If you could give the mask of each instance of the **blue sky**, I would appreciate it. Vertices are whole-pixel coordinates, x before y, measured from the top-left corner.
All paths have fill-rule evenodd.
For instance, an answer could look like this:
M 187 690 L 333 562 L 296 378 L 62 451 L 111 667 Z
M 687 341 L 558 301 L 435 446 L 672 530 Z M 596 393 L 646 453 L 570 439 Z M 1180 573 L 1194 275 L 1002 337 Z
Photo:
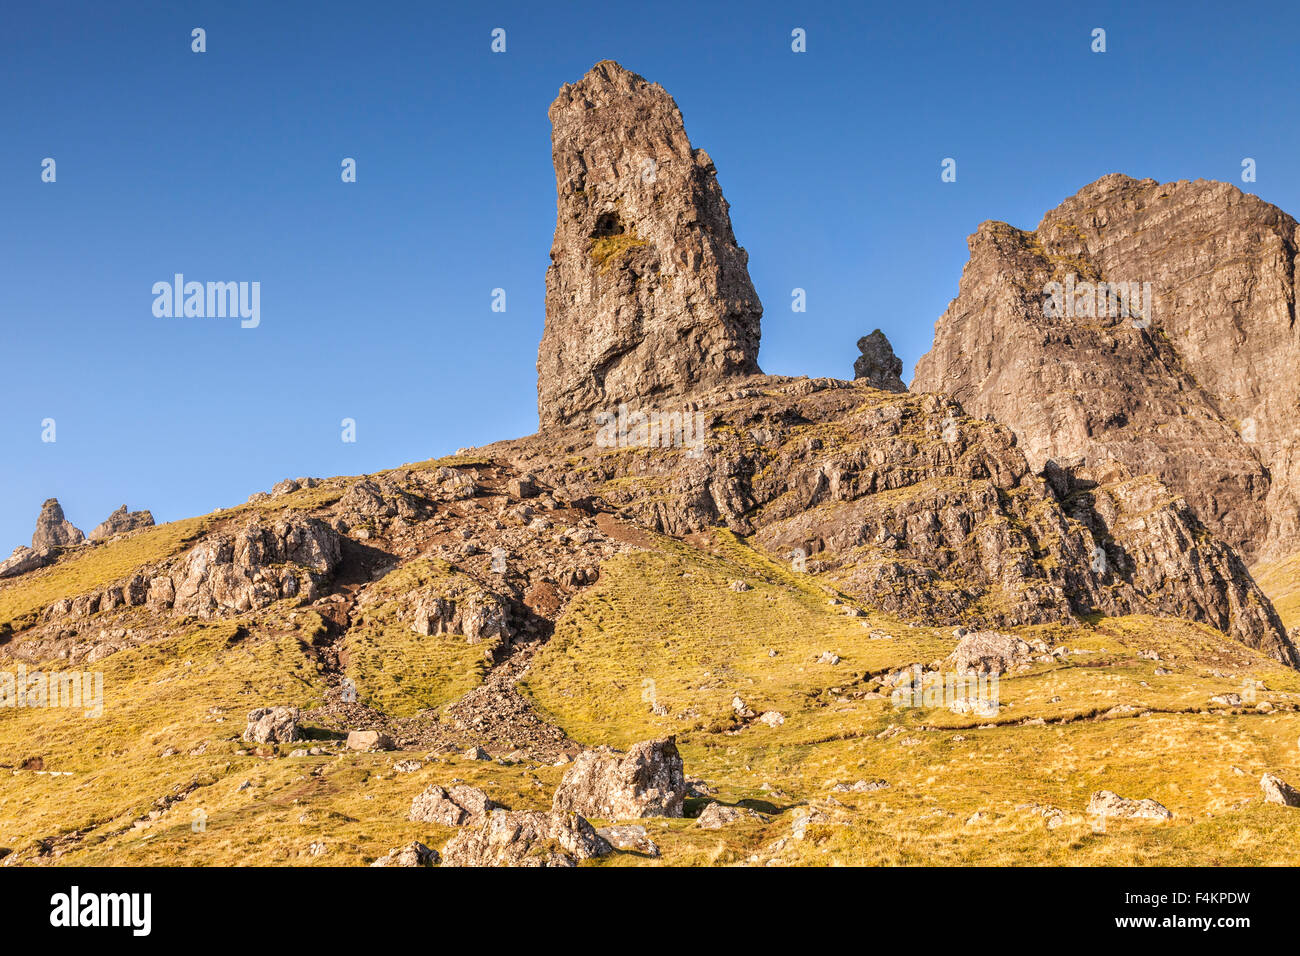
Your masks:
M 969 234 L 986 218 L 1032 228 L 1045 211 L 1104 173 L 1240 182 L 1242 157 L 1258 161 L 1258 181 L 1242 188 L 1297 214 L 1297 11 L 1290 3 L 979 3 L 950 11 L 944 4 L 686 3 L 272 3 L 6 3 L 0 13 L 0 362 L 6 387 L 0 414 L 0 552 L 28 541 L 41 501 L 57 495 L 72 521 L 87 530 L 123 501 L 166 521 L 234 504 L 286 476 L 365 473 L 536 430 L 535 365 L 555 204 L 546 109 L 560 87 L 607 57 L 663 85 L 680 104 L 691 140 L 713 157 L 765 311 L 760 363 L 766 372 L 851 377 L 857 337 L 882 327 L 910 372 L 957 287 Z M 151 287 L 180 271 L 190 279 L 261 282 L 261 326 L 249 330 L 233 319 L 155 318 Z M 358 182 L 340 182 L 342 158 L 357 159 Z M 807 290 L 807 313 L 790 311 L 792 288 Z M 943 158 L 957 159 L 957 182 L 940 182 Z M 1105 54 L 1090 52 L 1092 28 L 1107 30 Z M 191 53 L 192 28 L 206 29 L 207 52 Z M 807 53 L 790 51 L 793 28 L 807 30 Z M 506 53 L 489 50 L 494 27 L 506 29 Z M 43 158 L 56 159 L 57 182 L 41 182 Z M 492 289 L 506 289 L 507 312 L 491 311 Z M 341 419 L 356 420 L 356 442 L 341 441 Z M 42 442 L 43 420 L 54 419 L 56 442 Z

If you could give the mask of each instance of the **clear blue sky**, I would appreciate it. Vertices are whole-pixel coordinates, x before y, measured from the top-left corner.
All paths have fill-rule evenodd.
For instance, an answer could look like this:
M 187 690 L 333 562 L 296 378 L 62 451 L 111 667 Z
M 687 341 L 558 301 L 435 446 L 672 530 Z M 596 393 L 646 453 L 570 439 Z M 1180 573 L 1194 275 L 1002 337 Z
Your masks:
M 1242 157 L 1258 160 L 1258 182 L 1244 188 L 1299 213 L 1296 4 L 1120 3 L 825 4 L 752 2 L 366 3 L 126 2 L 4 3 L 0 21 L 0 311 L 4 397 L 0 410 L 0 550 L 28 542 L 41 501 L 57 495 L 72 521 L 87 530 L 123 501 L 166 521 L 234 504 L 283 477 L 364 473 L 536 430 L 535 365 L 555 204 L 546 109 L 560 86 L 607 57 L 662 84 L 679 102 L 693 143 L 712 154 L 765 311 L 760 362 L 766 372 L 851 377 L 857 337 L 881 326 L 911 372 L 957 286 L 969 234 L 986 218 L 1032 228 L 1046 210 L 1102 174 L 1239 181 Z M 179 271 L 191 279 L 260 281 L 261 327 L 241 330 L 236 319 L 156 319 L 151 286 Z M 358 183 L 339 181 L 343 156 L 358 160 Z M 958 160 L 957 183 L 940 182 L 942 158 Z M 507 53 L 489 51 L 492 28 L 506 28 Z M 1090 52 L 1092 28 L 1107 29 L 1107 53 Z M 207 30 L 207 53 L 191 53 L 191 28 Z M 808 312 L 791 313 L 792 288 L 807 289 Z M 792 28 L 807 30 L 807 53 L 790 51 Z M 357 442 L 340 441 L 342 418 L 356 419 Z M 43 158 L 57 160 L 57 183 L 41 182 Z M 507 312 L 491 312 L 491 291 L 507 289 Z M 56 442 L 40 441 L 45 418 L 56 420 Z

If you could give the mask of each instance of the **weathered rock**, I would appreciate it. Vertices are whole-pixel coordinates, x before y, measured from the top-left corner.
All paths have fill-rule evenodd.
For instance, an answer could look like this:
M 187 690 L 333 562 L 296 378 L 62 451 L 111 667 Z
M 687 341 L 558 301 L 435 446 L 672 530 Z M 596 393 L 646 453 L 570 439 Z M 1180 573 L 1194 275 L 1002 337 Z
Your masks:
M 990 416 L 1014 429 L 1034 471 L 1053 463 L 1064 469 L 1118 459 L 1134 474 L 1155 474 L 1186 501 L 1201 522 L 1241 552 L 1247 562 L 1276 559 L 1300 550 L 1300 336 L 1296 335 L 1295 308 L 1300 232 L 1293 217 L 1230 184 L 1199 180 L 1162 183 L 1113 174 L 1092 183 L 1046 215 L 1033 233 L 986 221 L 969 240 L 971 253 L 957 297 L 937 323 L 934 347 L 918 362 L 912 390 L 950 393 L 975 416 Z M 1129 311 L 1111 286 L 1150 283 L 1150 312 L 1140 300 Z M 1075 292 L 1071 315 L 1065 309 L 1069 288 Z
M 566 772 L 554 796 L 552 810 L 577 812 L 587 816 L 610 820 L 650 817 L 682 817 L 686 788 L 682 761 L 673 737 L 638 743 L 625 753 L 608 747 L 602 747 L 582 752 Z
M 1264 794 L 1265 802 L 1292 807 L 1300 807 L 1300 792 L 1273 774 L 1265 774 L 1261 779 L 1261 788 Z
M 423 867 L 436 865 L 440 858 L 438 852 L 417 841 L 402 847 L 392 849 L 388 853 L 372 862 L 371 867 Z
M 247 725 L 243 735 L 243 740 L 258 743 L 294 742 L 303 739 L 298 723 L 300 716 L 299 708 L 288 706 L 277 706 L 257 709 L 248 714 Z
M 658 857 L 660 853 L 659 847 L 649 837 L 644 826 L 624 824 L 604 827 L 596 830 L 597 834 L 617 849 L 645 854 L 651 857 Z
M 320 520 L 289 512 L 272 520 L 257 516 L 236 534 L 220 533 L 207 537 L 180 559 L 176 566 L 150 583 L 145 594 L 163 603 L 171 593 L 173 609 L 203 618 L 246 611 L 285 598 L 315 599 L 321 582 L 337 568 L 341 556 L 340 541 L 335 531 Z
M 704 829 L 717 830 L 737 822 L 747 820 L 763 820 L 762 816 L 750 808 L 724 805 L 716 802 L 711 802 L 705 808 L 698 818 L 696 825 Z
M 968 634 L 961 639 L 949 659 L 959 674 L 974 674 L 1001 675 L 1014 667 L 1031 659 L 1033 655 L 1033 648 L 1026 642 L 1013 636 L 991 631 L 977 631 Z
M 1098 470 L 1090 487 L 1062 486 L 1033 475 L 1009 428 L 965 416 L 958 404 L 932 395 L 900 394 L 883 399 L 860 383 L 767 377 L 748 379 L 749 385 L 699 394 L 711 432 L 697 459 L 673 452 L 632 456 L 604 454 L 575 431 L 563 447 L 577 447 L 582 467 L 554 454 L 554 438 L 543 435 L 500 446 L 513 465 L 574 496 L 595 495 L 650 530 L 680 536 L 725 525 L 802 571 L 883 612 L 931 624 L 949 624 L 958 616 L 983 629 L 1065 621 L 1089 615 L 1158 614 L 1208 623 L 1288 664 L 1298 659 L 1269 603 L 1233 551 L 1199 524 L 1183 500 L 1154 479 Z
M 127 506 L 123 504 L 92 530 L 87 537 L 92 541 L 106 540 L 118 534 L 124 533 L 141 528 L 153 526 L 155 522 L 151 512 L 147 510 L 128 512 Z
M 690 388 L 756 372 L 762 307 L 747 272 L 747 253 L 737 245 L 711 157 L 689 143 L 678 107 L 666 91 L 608 59 L 595 65 L 578 83 L 564 86 L 549 110 L 557 188 L 557 222 L 547 279 L 546 322 L 538 359 L 539 416 L 542 426 L 578 422 L 592 426 L 592 411 L 613 411 L 623 402 L 642 408 Z
M 1135 800 L 1121 797 L 1111 791 L 1103 790 L 1093 793 L 1086 811 L 1091 815 L 1106 817 L 1165 820 L 1174 818 L 1172 812 L 1159 803 L 1151 799 Z
M 78 545 L 84 542 L 85 536 L 81 531 L 65 519 L 63 510 L 56 497 L 45 501 L 38 517 L 32 540 L 31 548 L 36 551 L 41 551 L 61 547 Z
M 440 786 L 434 785 L 428 787 L 414 798 L 408 817 L 413 821 L 437 823 L 453 827 L 482 824 L 493 810 L 498 809 L 499 805 L 489 799 L 482 790 L 464 785 L 457 785 L 448 790 Z
M 424 635 L 452 634 L 463 635 L 470 644 L 496 638 L 509 639 L 512 634 L 510 623 L 511 611 L 509 603 L 499 595 L 466 582 L 457 582 L 437 590 L 419 594 L 415 600 L 412 628 L 415 632 Z
M 24 546 L 20 546 L 14 550 L 9 558 L 0 563 L 0 579 L 17 576 L 46 566 L 54 562 L 57 556 L 57 552 L 51 549 L 36 550 Z
M 392 750 L 394 746 L 392 739 L 379 731 L 371 730 L 353 730 L 348 733 L 346 744 L 348 749 L 358 751 L 383 751 Z
M 582 860 L 608 854 L 613 849 L 583 817 L 575 813 L 495 810 L 481 825 L 462 829 L 442 850 L 443 865 L 473 867 L 496 866 L 538 867 L 572 867 Z
M 886 336 L 879 328 L 868 335 L 859 339 L 857 345 L 861 354 L 854 362 L 854 379 L 861 380 L 873 387 L 892 392 L 906 392 L 908 387 L 901 381 L 902 362 L 895 354 Z

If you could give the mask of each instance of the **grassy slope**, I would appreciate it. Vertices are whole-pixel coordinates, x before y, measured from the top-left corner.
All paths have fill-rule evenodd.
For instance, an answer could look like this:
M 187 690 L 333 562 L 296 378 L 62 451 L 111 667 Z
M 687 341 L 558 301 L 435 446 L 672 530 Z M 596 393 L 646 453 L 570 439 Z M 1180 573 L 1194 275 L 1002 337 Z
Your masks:
M 726 534 L 696 544 L 659 539 L 659 550 L 618 558 L 571 605 L 528 675 L 525 690 L 542 710 L 580 741 L 618 744 L 676 732 L 690 775 L 710 782 L 724 802 L 748 801 L 774 818 L 706 832 L 689 820 L 648 822 L 666 863 L 929 863 L 1295 863 L 1300 811 L 1261 805 L 1258 777 L 1267 770 L 1300 782 L 1300 714 L 1201 714 L 1212 694 L 1241 691 L 1246 676 L 1266 682 L 1259 699 L 1300 701 L 1300 678 L 1202 626 L 1148 618 L 1109 619 L 1090 627 L 1026 629 L 1022 632 L 1087 652 L 1003 679 L 998 726 L 986 728 L 941 708 L 896 710 L 888 700 L 851 699 L 856 677 L 944 656 L 956 642 L 945 629 L 911 628 L 881 617 L 851 618 L 817 585 Z M 55 862 L 97 864 L 362 864 L 413 838 L 441 848 L 451 831 L 405 820 L 410 801 L 425 785 L 465 780 L 514 808 L 546 808 L 563 768 L 478 762 L 455 756 L 426 760 L 417 773 L 396 773 L 392 764 L 419 753 L 299 757 L 246 754 L 238 738 L 248 709 L 268 703 L 316 704 L 324 687 L 304 647 L 314 628 L 309 619 L 296 630 L 253 625 L 241 640 L 233 623 L 206 626 L 105 659 L 105 715 L 95 719 L 67 710 L 0 710 L 0 847 L 18 849 L 39 840 L 84 831 Z M 398 712 L 450 699 L 475 681 L 483 648 L 414 637 L 387 618 L 382 600 L 365 613 L 349 647 L 362 694 Z M 1092 790 L 1159 799 L 1178 816 L 1169 824 L 1111 822 L 1102 834 L 1082 812 Z M 825 798 L 829 784 L 880 777 L 892 786 L 871 794 L 842 794 L 803 841 L 788 839 L 799 806 Z M 121 576 L 130 538 L 86 553 L 100 565 L 78 568 L 76 582 Z M 756 711 L 779 710 L 787 723 L 724 733 L 736 692 Z M 40 606 L 35 594 L 52 585 L 44 573 L 0 590 L 5 607 Z M 193 532 L 166 525 L 145 535 L 153 561 Z M 197 789 L 144 826 L 133 826 L 163 796 L 194 783 Z M 1065 825 L 1049 830 L 1041 817 L 1016 807 L 1044 803 L 1064 810 Z M 1090 718 L 1121 703 L 1152 711 L 1147 716 L 1100 720 Z M 415 564 L 387 582 L 397 593 L 433 570 Z M 649 689 L 672 716 L 657 717 L 643 697 Z M 599 865 L 642 864 L 638 855 L 618 854 Z M 827 649 L 843 658 L 836 667 L 814 662 Z M 1036 716 L 1068 722 L 1018 726 Z M 1141 660 L 1138 650 L 1157 650 L 1162 661 Z M 977 810 L 990 815 L 986 822 L 966 824 Z M 730 590 L 737 578 L 753 589 Z
M 1300 554 L 1296 554 L 1275 563 L 1258 565 L 1251 571 L 1257 582 L 1274 604 L 1285 625 L 1288 629 L 1300 626 Z

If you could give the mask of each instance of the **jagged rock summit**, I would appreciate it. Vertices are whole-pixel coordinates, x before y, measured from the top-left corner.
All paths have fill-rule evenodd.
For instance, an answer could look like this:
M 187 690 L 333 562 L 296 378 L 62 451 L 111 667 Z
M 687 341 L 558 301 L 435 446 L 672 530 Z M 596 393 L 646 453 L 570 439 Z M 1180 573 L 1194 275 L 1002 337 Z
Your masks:
M 906 392 L 908 387 L 901 381 L 902 362 L 895 354 L 886 336 L 880 329 L 876 329 L 870 335 L 860 338 L 856 344 L 861 354 L 854 362 L 854 380 L 862 380 L 874 387 L 893 392 Z
M 151 512 L 147 510 L 132 512 L 128 511 L 126 504 L 123 504 L 106 519 L 92 530 L 87 537 L 92 541 L 106 540 L 116 535 L 141 528 L 153 526 L 155 522 Z
M 56 497 L 45 500 L 38 518 L 32 540 L 32 550 L 39 551 L 60 547 L 77 545 L 83 543 L 85 539 L 84 533 L 64 518 L 64 512 Z
M 1295 218 L 1229 184 L 1201 180 L 1164 183 L 1112 173 L 1051 210 L 1032 233 L 998 222 L 985 222 L 969 240 L 971 253 L 957 296 L 937 323 L 933 349 L 918 362 L 913 389 L 951 394 L 973 415 L 992 417 L 1013 429 L 1034 470 L 1123 463 L 1133 474 L 1152 473 L 1187 500 L 1201 522 L 1239 549 L 1248 562 L 1278 559 L 1300 550 L 1300 325 L 1296 318 L 1296 270 L 1300 260 L 1300 235 Z
M 538 355 L 540 425 L 592 423 L 592 413 L 626 404 L 648 407 L 675 394 L 757 372 L 762 307 L 747 272 L 748 254 L 737 244 L 713 162 L 704 150 L 691 148 L 677 104 L 664 89 L 608 59 L 597 64 L 577 83 L 564 85 L 549 111 L 557 189 L 557 221 L 546 285 L 546 324 Z

